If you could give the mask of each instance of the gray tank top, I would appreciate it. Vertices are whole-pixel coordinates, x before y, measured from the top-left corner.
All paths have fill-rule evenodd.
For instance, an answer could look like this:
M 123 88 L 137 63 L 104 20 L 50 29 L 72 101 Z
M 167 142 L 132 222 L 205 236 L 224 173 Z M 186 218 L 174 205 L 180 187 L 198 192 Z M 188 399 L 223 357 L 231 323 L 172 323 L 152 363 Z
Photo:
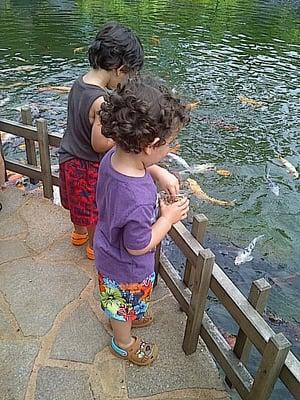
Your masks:
M 74 83 L 69 94 L 68 101 L 68 108 L 67 125 L 66 130 L 61 141 L 59 152 L 59 164 L 74 158 L 77 158 L 89 161 L 100 161 L 101 155 L 94 151 L 91 144 L 91 136 L 92 126 L 89 120 L 89 112 L 92 105 L 96 99 L 105 95 L 106 94 L 106 90 L 95 85 L 88 84 L 83 81 L 83 77 L 79 77 Z

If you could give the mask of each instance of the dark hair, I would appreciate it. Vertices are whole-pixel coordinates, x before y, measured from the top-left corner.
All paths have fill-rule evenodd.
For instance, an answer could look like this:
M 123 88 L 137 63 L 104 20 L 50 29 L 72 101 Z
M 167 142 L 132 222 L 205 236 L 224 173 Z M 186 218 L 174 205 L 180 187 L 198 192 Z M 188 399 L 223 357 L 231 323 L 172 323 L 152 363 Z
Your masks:
M 138 71 L 142 68 L 144 59 L 144 53 L 142 45 L 139 39 L 130 29 L 115 22 L 111 22 L 106 24 L 101 31 L 99 31 L 94 41 L 89 48 L 88 53 L 90 66 L 95 69 L 100 69 L 111 70 L 115 68 L 118 68 L 123 65 L 123 72 L 127 73 L 133 71 Z
M 124 151 L 138 153 L 154 141 L 157 136 L 161 139 L 155 146 L 160 146 L 166 143 L 166 139 L 177 134 L 177 131 L 189 122 L 189 117 L 188 112 L 183 104 L 165 87 L 154 82 L 150 82 L 137 78 L 129 80 L 122 88 L 119 84 L 117 90 L 106 96 L 106 100 L 101 107 L 100 116 L 102 127 L 101 131 L 104 136 L 113 139 Z

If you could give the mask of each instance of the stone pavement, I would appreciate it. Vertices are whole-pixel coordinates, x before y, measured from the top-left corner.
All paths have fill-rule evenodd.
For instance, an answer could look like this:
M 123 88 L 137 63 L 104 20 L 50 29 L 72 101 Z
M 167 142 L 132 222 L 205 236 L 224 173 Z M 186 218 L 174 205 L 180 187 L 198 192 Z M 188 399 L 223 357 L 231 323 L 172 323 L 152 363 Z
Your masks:
M 99 308 L 97 300 L 96 274 L 92 262 L 86 260 L 84 248 L 77 248 L 71 245 L 69 239 L 71 227 L 66 211 L 47 200 L 33 195 L 26 195 L 18 189 L 6 189 L 0 196 L 3 207 L 0 216 L 0 400 L 109 400 L 132 399 L 148 400 L 169 399 L 187 399 L 224 400 L 228 398 L 213 359 L 203 343 L 199 343 L 197 353 L 186 357 L 181 348 L 185 324 L 185 315 L 179 311 L 177 303 L 161 280 L 154 292 L 152 304 L 156 322 L 150 327 L 138 330 L 142 337 L 155 340 L 160 345 L 159 359 L 150 367 L 137 367 L 113 356 L 109 350 L 111 332 L 107 320 Z

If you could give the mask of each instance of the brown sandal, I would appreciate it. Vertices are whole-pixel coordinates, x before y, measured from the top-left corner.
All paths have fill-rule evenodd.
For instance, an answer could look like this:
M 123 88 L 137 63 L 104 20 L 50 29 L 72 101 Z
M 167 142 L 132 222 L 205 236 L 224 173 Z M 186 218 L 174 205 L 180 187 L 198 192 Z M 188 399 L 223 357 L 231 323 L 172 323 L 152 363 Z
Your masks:
M 132 328 L 141 328 L 146 327 L 153 323 L 154 318 L 152 313 L 148 311 L 149 312 L 146 312 L 143 318 L 138 320 L 133 320 L 132 323 Z
M 112 338 L 111 347 L 111 352 L 120 358 L 127 360 L 132 363 L 140 366 L 144 366 L 149 365 L 157 358 L 158 354 L 158 349 L 157 345 L 152 343 L 146 342 L 137 337 L 133 336 L 135 340 L 131 346 L 125 350 L 118 346 L 115 342 L 114 337 Z

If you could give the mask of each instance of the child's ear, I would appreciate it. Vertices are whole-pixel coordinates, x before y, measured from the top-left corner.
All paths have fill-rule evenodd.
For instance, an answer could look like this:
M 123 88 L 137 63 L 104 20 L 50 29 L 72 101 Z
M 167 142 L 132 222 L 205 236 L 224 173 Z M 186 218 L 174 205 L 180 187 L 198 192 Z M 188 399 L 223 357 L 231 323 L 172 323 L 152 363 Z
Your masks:
M 160 138 L 156 137 L 144 150 L 147 155 L 150 155 L 153 150 L 153 149 L 156 143 L 157 144 L 160 140 Z
M 122 75 L 120 74 L 125 72 L 123 70 L 124 66 L 124 65 L 122 65 L 118 68 L 116 68 L 116 75 L 118 76 Z

